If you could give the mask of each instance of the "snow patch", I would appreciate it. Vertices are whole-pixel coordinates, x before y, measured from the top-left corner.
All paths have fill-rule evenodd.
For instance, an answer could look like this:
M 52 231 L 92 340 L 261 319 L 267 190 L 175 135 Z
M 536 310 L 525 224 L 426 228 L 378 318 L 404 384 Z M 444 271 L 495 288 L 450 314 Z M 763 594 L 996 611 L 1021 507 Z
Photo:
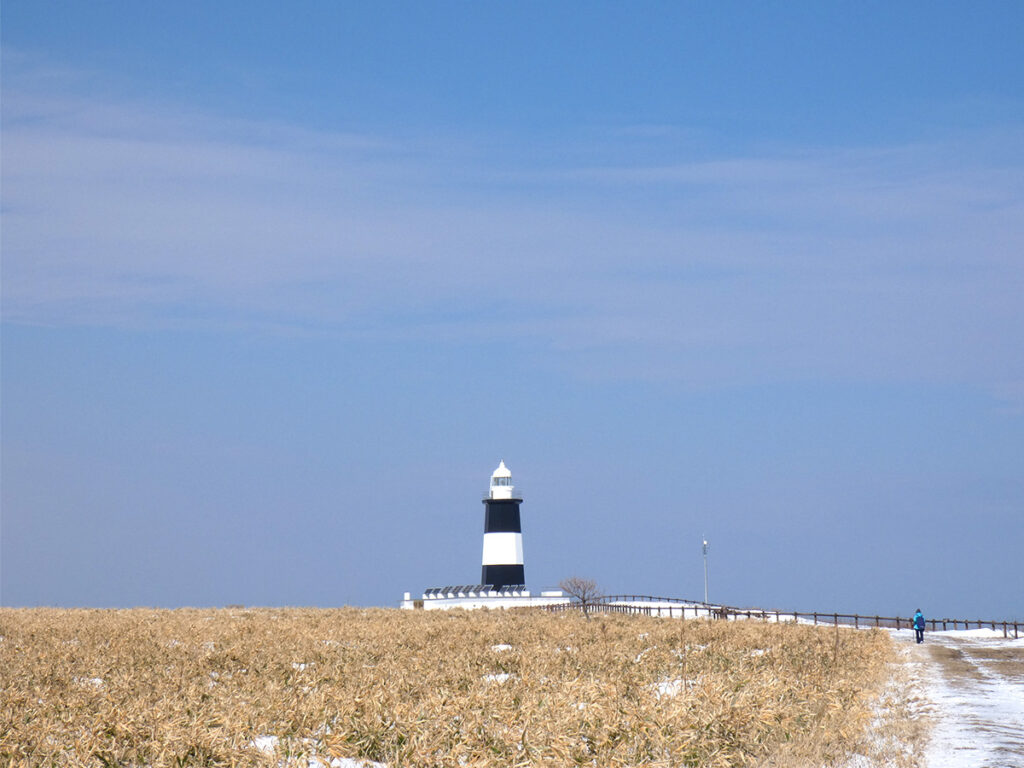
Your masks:
M 679 678 L 665 678 L 653 686 L 654 692 L 658 698 L 678 696 L 694 685 L 698 684 L 699 680 L 690 680 Z
M 978 651 L 990 652 L 993 647 L 1020 649 L 1020 641 L 1004 640 L 1000 630 L 995 637 L 990 630 L 964 630 L 947 633 L 926 633 L 926 644 L 930 639 L 960 655 L 960 660 L 972 666 L 971 674 L 951 674 L 921 646 L 909 650 L 922 660 L 907 662 L 918 682 L 924 698 L 916 707 L 920 713 L 932 719 L 934 724 L 924 763 L 930 768 L 967 768 L 1024 766 L 1024 679 L 1020 674 L 1003 674 L 995 661 Z
M 514 675 L 507 673 L 498 673 L 494 674 L 490 674 L 483 676 L 483 680 L 487 682 L 493 682 L 502 684 L 513 678 Z
M 650 647 L 645 649 L 638 654 L 634 659 L 634 663 L 639 663 L 644 657 L 647 653 L 655 649 L 657 647 Z
M 386 764 L 372 761 L 349 758 L 333 758 L 328 762 L 323 758 L 313 756 L 308 759 L 308 768 L 389 768 Z
M 251 746 L 267 754 L 273 754 L 276 750 L 277 745 L 279 741 L 278 737 L 270 735 L 262 735 L 254 738 L 251 742 Z
M 696 651 L 698 652 L 706 650 L 708 646 L 706 645 L 688 645 L 681 649 L 672 649 L 671 653 L 678 659 L 685 659 L 687 653 Z
M 994 630 L 990 628 L 978 628 L 980 629 L 962 630 L 952 630 L 929 632 L 925 632 L 925 637 L 941 637 L 994 640 L 1024 643 L 1024 638 L 1020 638 L 1015 641 L 1012 637 L 1004 638 L 1002 629 Z
M 513 650 L 513 646 L 508 644 L 497 644 L 491 646 L 491 650 L 495 652 L 500 652 Z
M 388 768 L 387 764 L 364 759 L 341 757 L 328 758 L 318 756 L 315 752 L 315 739 L 301 739 L 307 746 L 314 747 L 311 754 L 305 757 L 279 760 L 277 764 L 278 768 Z M 279 737 L 271 735 L 260 735 L 250 740 L 250 746 L 268 755 L 275 755 L 280 744 Z

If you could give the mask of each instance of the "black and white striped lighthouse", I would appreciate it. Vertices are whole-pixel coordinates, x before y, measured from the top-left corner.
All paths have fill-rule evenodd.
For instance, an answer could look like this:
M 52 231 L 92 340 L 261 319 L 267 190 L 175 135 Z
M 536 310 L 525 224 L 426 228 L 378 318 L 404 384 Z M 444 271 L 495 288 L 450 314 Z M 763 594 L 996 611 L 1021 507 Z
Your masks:
M 519 506 L 523 500 L 515 492 L 511 479 L 511 473 L 502 461 L 491 477 L 488 497 L 483 499 L 485 511 L 481 583 L 499 590 L 505 587 L 525 585 L 522 538 Z

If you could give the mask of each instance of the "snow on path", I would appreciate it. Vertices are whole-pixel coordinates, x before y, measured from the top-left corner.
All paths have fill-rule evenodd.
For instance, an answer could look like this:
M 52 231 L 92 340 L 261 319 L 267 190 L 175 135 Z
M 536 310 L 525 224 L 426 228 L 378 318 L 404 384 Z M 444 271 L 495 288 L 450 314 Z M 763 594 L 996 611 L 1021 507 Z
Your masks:
M 925 768 L 1024 768 L 1024 640 L 1003 640 L 1001 634 L 983 630 L 978 632 L 950 632 L 926 633 L 924 645 L 917 645 L 907 636 L 906 641 L 911 643 L 909 658 L 912 676 L 931 705 L 929 713 L 933 727 L 924 762 Z

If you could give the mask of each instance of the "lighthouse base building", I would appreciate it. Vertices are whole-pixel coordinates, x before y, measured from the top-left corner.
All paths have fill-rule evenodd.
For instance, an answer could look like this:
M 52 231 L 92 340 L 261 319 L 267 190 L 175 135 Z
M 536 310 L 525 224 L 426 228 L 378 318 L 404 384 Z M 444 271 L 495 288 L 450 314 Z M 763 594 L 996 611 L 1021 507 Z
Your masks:
M 498 468 L 492 473 L 488 494 L 482 501 L 485 507 L 481 578 L 479 584 L 428 588 L 417 599 L 407 592 L 400 605 L 404 608 L 442 609 L 447 608 L 499 608 L 566 603 L 571 599 L 559 589 L 543 590 L 533 595 L 526 587 L 520 507 L 522 500 L 512 483 L 510 471 L 502 460 Z

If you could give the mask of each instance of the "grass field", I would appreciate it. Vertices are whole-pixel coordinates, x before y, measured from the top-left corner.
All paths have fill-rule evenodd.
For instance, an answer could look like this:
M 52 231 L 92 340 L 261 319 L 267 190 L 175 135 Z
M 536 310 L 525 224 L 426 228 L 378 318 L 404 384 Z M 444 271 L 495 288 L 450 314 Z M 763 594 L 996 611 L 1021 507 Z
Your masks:
M 0 760 L 2 764 L 39 766 L 308 765 L 314 756 L 325 766 L 334 757 L 365 758 L 391 766 L 773 766 L 841 764 L 851 752 L 861 750 L 894 650 L 886 633 L 780 624 L 597 616 L 588 621 L 576 613 L 548 614 L 540 611 L 452 612 L 340 609 L 100 610 L 0 609 Z

